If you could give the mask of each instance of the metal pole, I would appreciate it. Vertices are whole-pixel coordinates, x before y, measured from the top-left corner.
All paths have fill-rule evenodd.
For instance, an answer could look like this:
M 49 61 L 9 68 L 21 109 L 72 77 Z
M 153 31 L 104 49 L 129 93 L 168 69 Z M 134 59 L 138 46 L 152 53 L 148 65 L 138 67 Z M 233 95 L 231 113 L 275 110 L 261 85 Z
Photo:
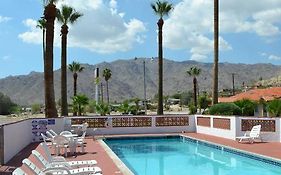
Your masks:
M 95 70 L 95 77 L 96 81 L 95 94 L 96 104 L 100 103 L 99 102 L 99 81 L 98 83 L 99 79 L 98 81 L 99 75 L 99 70 L 98 66 Z
M 144 71 L 143 69 L 144 75 L 144 102 L 145 112 L 145 116 L 147 113 L 147 109 L 146 94 L 146 72 L 145 63 L 145 59 L 143 62 L 143 67 Z
M 235 82 L 235 77 L 234 79 L 235 74 L 233 72 L 232 74 L 232 82 L 233 88 L 232 86 L 233 94 L 234 97 L 235 93 L 235 84 L 234 86 Z

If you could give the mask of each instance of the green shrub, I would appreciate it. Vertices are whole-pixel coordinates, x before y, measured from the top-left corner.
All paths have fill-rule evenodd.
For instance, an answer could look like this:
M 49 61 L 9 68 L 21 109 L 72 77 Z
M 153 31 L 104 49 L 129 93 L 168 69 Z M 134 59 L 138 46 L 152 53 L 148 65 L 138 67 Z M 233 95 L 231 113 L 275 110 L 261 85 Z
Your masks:
M 32 114 L 39 114 L 41 110 L 41 105 L 39 104 L 32 104 L 31 106 L 31 110 Z
M 101 116 L 105 116 L 106 114 L 110 114 L 110 108 L 108 104 L 104 103 L 100 103 L 95 105 L 96 112 L 100 114 Z
M 268 103 L 267 105 L 267 109 L 270 114 L 274 116 L 272 117 L 276 117 L 280 116 L 281 112 L 281 100 L 276 100 L 278 99 L 274 100 Z
M 241 115 L 242 111 L 241 110 L 238 106 L 233 103 L 218 103 L 220 104 L 216 104 L 212 106 L 209 110 L 209 114 L 214 115 Z
M 12 113 L 14 108 L 17 106 L 15 103 L 13 103 L 11 99 L 7 96 L 0 92 L 0 115 L 7 115 Z
M 243 116 L 254 116 L 254 112 L 256 105 L 256 103 L 248 99 L 244 99 L 239 101 L 234 102 L 239 108 L 240 106 L 241 111 Z
M 194 104 L 190 104 L 188 105 L 189 111 L 190 116 L 192 114 L 196 114 L 197 110 L 197 109 Z
M 203 113 L 207 107 L 208 109 L 209 104 L 211 103 L 211 99 L 207 97 L 209 96 L 205 95 L 201 95 L 198 100 L 198 105 L 201 111 L 201 109 L 203 109 Z

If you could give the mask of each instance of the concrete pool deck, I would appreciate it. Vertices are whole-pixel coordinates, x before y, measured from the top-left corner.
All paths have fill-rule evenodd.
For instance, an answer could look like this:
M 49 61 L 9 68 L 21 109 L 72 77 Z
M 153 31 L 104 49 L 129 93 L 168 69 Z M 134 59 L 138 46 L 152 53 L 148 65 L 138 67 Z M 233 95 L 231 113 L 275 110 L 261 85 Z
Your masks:
M 158 135 L 156 136 L 171 135 L 182 135 L 193 138 L 203 140 L 214 143 L 242 150 L 249 152 L 266 156 L 281 160 L 281 143 L 273 142 L 256 142 L 252 144 L 246 143 L 239 143 L 236 141 L 219 137 L 212 136 L 203 134 L 193 133 L 174 133 L 172 134 L 151 134 L 119 135 L 107 135 L 110 137 L 136 136 L 153 136 Z M 123 174 L 121 170 L 119 165 L 115 164 L 112 157 L 104 147 L 99 140 L 94 140 L 91 136 L 86 139 L 85 155 L 80 153 L 79 154 L 80 148 L 76 148 L 78 152 L 76 156 L 68 156 L 67 159 L 70 160 L 85 160 L 94 159 L 98 162 L 97 166 L 99 166 L 102 170 L 104 175 L 121 175 Z M 0 167 L 0 174 L 6 175 L 10 174 L 16 167 L 22 167 L 21 161 L 25 158 L 29 158 L 33 161 L 35 161 L 34 157 L 31 155 L 31 151 L 34 149 L 42 153 L 43 149 L 39 145 L 38 143 L 33 143 L 24 149 L 5 165 Z M 30 173 L 27 168 L 23 166 L 23 169 L 28 173 Z M 107 136 L 100 136 L 103 137 L 107 137 Z

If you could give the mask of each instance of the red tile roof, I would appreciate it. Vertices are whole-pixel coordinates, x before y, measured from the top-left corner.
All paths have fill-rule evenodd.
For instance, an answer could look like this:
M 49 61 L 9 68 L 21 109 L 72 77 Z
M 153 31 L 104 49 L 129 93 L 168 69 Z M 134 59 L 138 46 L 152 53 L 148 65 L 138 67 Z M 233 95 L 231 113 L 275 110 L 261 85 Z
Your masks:
M 254 101 L 258 101 L 262 100 L 269 101 L 276 99 L 281 98 L 281 87 L 271 87 L 273 88 L 261 89 L 254 89 L 238 94 L 234 96 L 228 97 L 223 97 L 219 98 L 219 102 L 233 102 L 245 99 L 248 99 Z

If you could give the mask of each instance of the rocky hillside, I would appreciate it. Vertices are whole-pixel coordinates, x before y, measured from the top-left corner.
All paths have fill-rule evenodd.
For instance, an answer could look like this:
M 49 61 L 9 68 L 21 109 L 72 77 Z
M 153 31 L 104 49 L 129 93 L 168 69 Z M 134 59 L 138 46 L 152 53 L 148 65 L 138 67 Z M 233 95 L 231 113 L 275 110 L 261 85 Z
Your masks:
M 92 65 L 84 64 L 85 71 L 79 74 L 78 79 L 78 92 L 87 94 L 89 97 L 93 98 L 95 93 L 94 74 L 95 67 L 98 66 L 102 70 L 107 67 L 112 70 L 112 77 L 109 82 L 110 101 L 121 101 L 128 98 L 136 97 L 143 98 L 143 59 L 136 60 L 132 59 L 130 60 L 120 60 L 109 63 L 104 62 L 97 65 Z M 208 91 L 212 88 L 212 63 L 203 63 L 191 61 L 178 62 L 169 60 L 164 60 L 164 92 L 166 95 L 170 95 L 180 91 L 187 91 L 192 90 L 192 78 L 187 76 L 186 71 L 188 69 L 192 66 L 196 66 L 202 69 L 202 72 L 198 79 L 199 85 L 199 90 Z M 44 92 L 43 85 L 43 73 L 31 72 L 30 74 L 19 76 L 10 76 L 0 80 L 0 91 L 9 96 L 18 104 L 25 105 L 36 103 L 43 103 Z M 245 64 L 239 64 L 221 63 L 219 66 L 219 89 L 228 88 L 232 88 L 232 78 L 231 74 L 235 73 L 235 87 L 241 87 L 243 81 L 247 85 L 251 85 L 258 81 L 261 77 L 264 79 L 270 79 L 280 73 L 280 66 L 269 64 L 255 64 L 251 65 Z M 157 92 L 158 72 L 158 64 L 157 60 L 152 60 L 146 59 L 146 72 L 147 94 L 148 98 L 153 97 Z M 56 99 L 60 99 L 60 70 L 55 70 L 55 91 Z M 73 93 L 73 81 L 71 72 L 68 72 L 68 97 L 70 98 Z

